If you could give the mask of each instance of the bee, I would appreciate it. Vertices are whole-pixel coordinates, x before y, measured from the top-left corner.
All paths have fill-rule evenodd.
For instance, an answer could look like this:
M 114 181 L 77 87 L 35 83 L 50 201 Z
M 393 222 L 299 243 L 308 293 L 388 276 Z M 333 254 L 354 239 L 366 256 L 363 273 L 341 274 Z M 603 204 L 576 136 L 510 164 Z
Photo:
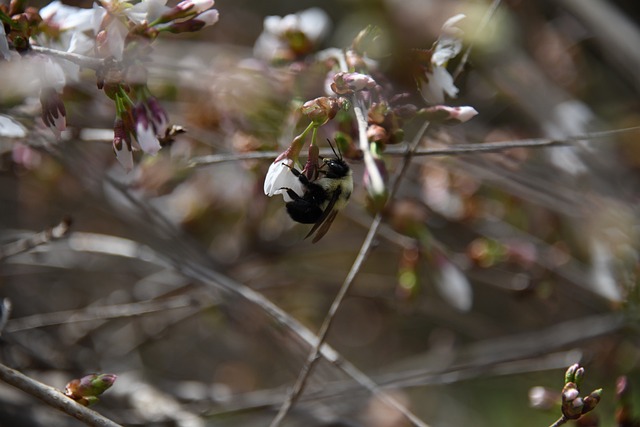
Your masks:
M 290 188 L 283 187 L 292 201 L 286 203 L 286 208 L 289 215 L 294 221 L 305 224 L 314 224 L 305 239 L 316 233 L 311 242 L 316 243 L 327 233 L 338 212 L 346 206 L 353 190 L 353 184 L 352 171 L 341 155 L 336 154 L 334 149 L 335 158 L 324 158 L 316 179 L 311 180 L 303 173 L 292 167 L 290 169 L 304 187 L 304 193 L 300 195 Z

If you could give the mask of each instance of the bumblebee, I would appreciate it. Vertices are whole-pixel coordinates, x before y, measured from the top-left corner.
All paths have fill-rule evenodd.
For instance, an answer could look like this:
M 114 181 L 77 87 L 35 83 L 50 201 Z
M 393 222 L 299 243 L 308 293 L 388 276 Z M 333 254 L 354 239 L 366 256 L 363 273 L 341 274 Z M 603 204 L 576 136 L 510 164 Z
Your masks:
M 294 221 L 305 224 L 314 224 L 305 239 L 316 233 L 311 242 L 315 243 L 321 239 L 327 232 L 339 211 L 345 207 L 353 191 L 353 183 L 352 172 L 349 166 L 340 156 L 323 159 L 323 163 L 318 170 L 317 179 L 311 180 L 299 170 L 292 167 L 290 169 L 304 187 L 304 193 L 300 195 L 290 188 L 282 188 L 292 200 L 286 203 L 286 208 L 289 215 Z

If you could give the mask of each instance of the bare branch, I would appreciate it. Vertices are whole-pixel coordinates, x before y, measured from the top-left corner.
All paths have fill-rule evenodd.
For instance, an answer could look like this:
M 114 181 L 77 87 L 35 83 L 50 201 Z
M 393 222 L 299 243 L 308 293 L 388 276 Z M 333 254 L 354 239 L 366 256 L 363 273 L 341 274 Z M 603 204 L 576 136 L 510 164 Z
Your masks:
M 329 310 L 318 334 L 318 340 L 308 357 L 287 399 L 283 403 L 276 416 L 269 427 L 278 427 L 293 405 L 300 397 L 314 367 L 320 358 L 320 349 L 326 340 L 330 328 L 337 312 L 362 266 L 371 251 L 373 243 L 382 220 L 382 213 L 377 213 L 369 228 L 368 233 L 352 266 Z M 359 381 L 367 386 L 379 399 L 400 412 L 415 426 L 429 427 L 389 394 L 380 389 L 376 383 L 367 376 L 360 375 Z M 426 122 L 415 136 L 411 145 L 411 149 L 405 156 L 403 164 L 395 179 L 393 186 L 389 194 L 390 200 L 397 190 L 412 158 L 412 154 L 416 149 L 428 127 L 430 123 Z M 363 114 L 355 114 L 359 123 L 365 121 Z
M 120 425 L 67 397 L 61 392 L 54 388 L 39 382 L 25 375 L 0 363 L 0 380 L 4 381 L 9 384 L 41 400 L 50 406 L 68 414 L 90 426 L 101 427 L 120 427 Z
M 194 297 L 187 295 L 180 296 L 158 300 L 143 301 L 135 303 L 98 307 L 91 307 L 81 310 L 72 310 L 41 314 L 34 315 L 10 320 L 5 329 L 6 332 L 17 332 L 40 327 L 71 323 L 74 322 L 83 322 L 95 320 L 102 320 L 137 316 L 150 313 L 194 306 L 200 303 Z
M 484 15 L 473 36 L 470 40 L 478 40 L 480 34 L 484 31 L 490 20 L 494 15 L 498 7 L 500 6 L 501 0 L 494 0 L 491 5 L 487 11 Z M 473 43 L 470 43 L 463 53 L 461 60 L 453 74 L 454 81 L 462 72 L 468 61 L 471 51 L 473 47 Z
M 104 68 L 107 60 L 100 58 L 96 58 L 69 52 L 65 52 L 45 47 L 32 45 L 31 50 L 35 52 L 62 59 L 72 62 L 82 67 L 97 70 Z
M 37 247 L 59 239 L 64 237 L 68 234 L 71 223 L 71 218 L 65 218 L 56 226 L 35 234 L 27 238 L 20 239 L 16 241 L 6 244 L 0 247 L 0 261 L 19 254 L 22 253 L 27 252 Z
M 564 424 L 569 421 L 563 414 L 559 419 L 554 422 L 550 427 L 558 427 Z
M 437 148 L 428 148 L 416 149 L 412 156 L 445 156 L 497 152 L 517 148 L 549 148 L 570 146 L 582 141 L 594 140 L 639 130 L 640 126 L 617 129 L 572 136 L 564 139 L 536 138 L 507 141 L 483 142 L 468 144 L 459 144 Z M 273 159 L 281 153 L 275 151 L 267 151 L 263 152 L 237 153 L 223 153 L 192 158 L 187 166 L 191 168 L 205 166 L 225 162 L 258 159 Z M 387 147 L 384 154 L 390 156 L 404 156 L 409 149 L 407 145 L 397 145 Z M 320 155 L 325 158 L 333 153 L 329 150 L 321 150 Z

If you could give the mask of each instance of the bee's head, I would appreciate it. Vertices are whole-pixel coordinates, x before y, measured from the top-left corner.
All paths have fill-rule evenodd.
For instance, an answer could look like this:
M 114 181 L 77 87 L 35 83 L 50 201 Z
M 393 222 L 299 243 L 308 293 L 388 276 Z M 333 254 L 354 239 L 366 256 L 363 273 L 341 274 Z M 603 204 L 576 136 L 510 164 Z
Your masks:
M 322 160 L 324 163 L 323 167 L 327 166 L 324 172 L 327 178 L 339 179 L 344 177 L 348 175 L 350 169 L 345 161 L 339 158 L 326 158 Z

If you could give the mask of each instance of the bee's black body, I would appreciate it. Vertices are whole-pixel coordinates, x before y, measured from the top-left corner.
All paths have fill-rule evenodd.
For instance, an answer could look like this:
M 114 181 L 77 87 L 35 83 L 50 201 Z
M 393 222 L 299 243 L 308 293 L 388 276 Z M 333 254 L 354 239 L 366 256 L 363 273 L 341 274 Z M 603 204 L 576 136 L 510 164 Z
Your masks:
M 291 170 L 305 187 L 304 195 L 299 195 L 290 188 L 284 188 L 292 201 L 286 203 L 287 212 L 294 221 L 307 224 L 315 224 L 307 236 L 318 230 L 313 242 L 317 242 L 327 231 L 338 211 L 345 206 L 351 194 L 353 187 L 352 175 L 349 166 L 341 159 L 336 158 L 332 159 L 325 159 L 323 165 L 319 170 L 320 177 L 311 181 L 301 172 L 292 168 Z

